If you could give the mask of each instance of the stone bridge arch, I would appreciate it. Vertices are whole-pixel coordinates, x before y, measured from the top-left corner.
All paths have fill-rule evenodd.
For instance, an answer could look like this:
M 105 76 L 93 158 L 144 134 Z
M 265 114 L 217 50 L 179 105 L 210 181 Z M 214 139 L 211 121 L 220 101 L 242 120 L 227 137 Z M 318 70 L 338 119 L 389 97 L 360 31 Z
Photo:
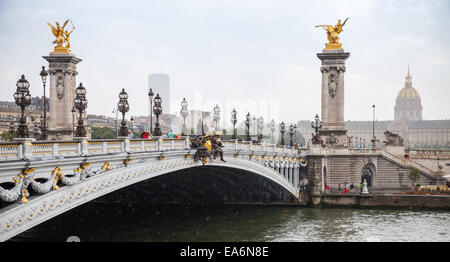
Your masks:
M 34 196 L 30 197 L 28 203 L 15 203 L 7 206 L 1 210 L 0 217 L 0 241 L 4 241 L 56 216 L 57 216 L 78 206 L 115 191 L 152 178 L 184 169 L 201 166 L 201 163 L 195 163 L 191 158 L 184 158 L 182 159 L 176 159 L 144 162 L 111 170 L 105 173 L 90 177 L 84 181 L 74 185 L 61 187 L 59 190 L 54 190 L 42 195 Z M 297 193 L 296 188 L 272 168 L 253 161 L 239 158 L 231 158 L 225 157 L 227 162 L 213 161 L 206 166 L 233 168 L 261 176 L 275 183 L 290 193 L 292 198 L 297 199 Z

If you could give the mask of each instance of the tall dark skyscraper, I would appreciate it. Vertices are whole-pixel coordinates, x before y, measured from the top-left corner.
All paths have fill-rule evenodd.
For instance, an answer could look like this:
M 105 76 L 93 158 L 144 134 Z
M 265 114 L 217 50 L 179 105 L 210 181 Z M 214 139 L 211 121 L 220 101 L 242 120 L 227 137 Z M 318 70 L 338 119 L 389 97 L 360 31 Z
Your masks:
M 160 97 L 162 98 L 162 102 L 163 114 L 167 114 L 170 113 L 170 85 L 169 76 L 165 74 L 161 74 L 155 73 L 149 75 L 148 82 L 149 84 L 148 89 L 149 91 L 150 87 L 155 95 L 159 93 Z

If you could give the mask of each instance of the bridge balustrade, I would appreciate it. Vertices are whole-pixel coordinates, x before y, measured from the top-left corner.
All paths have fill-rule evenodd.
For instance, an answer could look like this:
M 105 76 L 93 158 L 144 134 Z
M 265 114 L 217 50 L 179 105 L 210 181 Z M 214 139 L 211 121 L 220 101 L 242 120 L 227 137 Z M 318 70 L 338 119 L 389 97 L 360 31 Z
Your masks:
M 0 158 L 3 160 L 20 159 L 22 154 L 22 144 L 17 142 L 8 142 L 6 143 L 2 143 L 0 146 Z
M 88 144 L 88 152 L 91 154 L 101 154 L 105 152 L 104 146 L 105 148 L 105 142 L 101 141 L 89 141 Z
M 234 140 L 230 140 L 228 141 L 222 141 L 223 147 L 224 145 L 224 150 L 228 151 L 235 150 L 236 142 Z
M 172 139 L 164 138 L 142 139 L 130 139 L 105 139 L 56 141 L 32 141 L 6 142 L 0 143 L 0 161 L 16 160 L 42 157 L 94 155 L 127 152 L 145 152 L 175 150 L 184 150 L 190 148 L 189 140 L 182 138 Z M 259 143 L 254 144 L 250 141 L 225 140 L 222 141 L 225 151 L 240 151 L 271 152 L 277 154 L 298 154 L 299 152 L 293 148 L 286 148 L 286 146 L 279 146 L 271 144 Z
M 437 159 L 438 157 L 441 159 L 450 159 L 450 150 L 439 150 L 433 149 L 435 150 L 423 149 L 406 149 L 404 153 L 410 156 L 410 158 L 419 159 Z
M 53 146 L 54 143 L 36 142 L 33 143 L 33 149 L 32 154 L 35 156 L 49 156 L 54 155 Z M 57 145 L 56 143 L 55 145 Z

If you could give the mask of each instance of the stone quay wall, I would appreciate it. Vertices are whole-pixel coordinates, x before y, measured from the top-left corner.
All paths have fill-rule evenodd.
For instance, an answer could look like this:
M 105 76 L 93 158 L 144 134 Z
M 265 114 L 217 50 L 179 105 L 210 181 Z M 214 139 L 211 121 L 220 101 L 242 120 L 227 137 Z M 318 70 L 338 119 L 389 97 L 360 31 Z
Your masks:
M 406 195 L 386 194 L 364 195 L 352 195 L 330 194 L 323 194 L 321 197 L 321 202 L 322 206 L 340 206 L 375 207 L 409 207 L 432 208 L 441 208 L 450 209 L 450 196 L 446 195 Z

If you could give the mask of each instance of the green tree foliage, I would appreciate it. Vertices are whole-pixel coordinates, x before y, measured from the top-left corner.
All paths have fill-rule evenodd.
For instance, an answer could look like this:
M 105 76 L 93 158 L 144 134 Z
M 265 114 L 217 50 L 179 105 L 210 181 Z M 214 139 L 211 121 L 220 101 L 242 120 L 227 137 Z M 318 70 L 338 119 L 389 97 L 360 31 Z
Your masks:
M 413 185 L 412 186 L 414 190 L 415 187 L 415 183 L 420 177 L 419 171 L 416 169 L 411 169 L 408 173 L 408 178 L 411 180 Z
M 114 129 L 107 127 L 92 127 L 91 130 L 91 138 L 94 139 L 113 139 L 116 137 L 115 134 Z
M 0 133 L 0 139 L 4 141 L 11 141 L 16 137 L 15 133 L 12 133 L 8 131 L 7 131 Z

